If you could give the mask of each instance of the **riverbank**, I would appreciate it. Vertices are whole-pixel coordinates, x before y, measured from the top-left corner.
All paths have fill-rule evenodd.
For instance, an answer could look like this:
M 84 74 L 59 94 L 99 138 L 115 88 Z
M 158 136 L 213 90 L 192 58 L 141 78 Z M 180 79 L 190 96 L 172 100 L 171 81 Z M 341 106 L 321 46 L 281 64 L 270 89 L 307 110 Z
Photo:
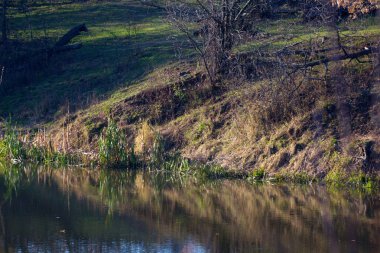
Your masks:
M 33 6 L 30 13 L 15 15 L 13 31 L 17 38 L 30 39 L 24 31 L 27 26 L 37 35 L 45 31 L 46 41 L 51 43 L 76 23 L 86 23 L 90 31 L 75 39 L 83 44 L 83 48 L 58 55 L 11 93 L 4 96 L 0 102 L 1 115 L 5 117 L 12 115 L 12 132 L 1 144 L 8 154 L 3 155 L 11 162 L 18 163 L 23 161 L 61 166 L 72 165 L 88 165 L 106 168 L 115 167 L 122 169 L 150 168 L 160 170 L 167 167 L 187 173 L 207 173 L 212 177 L 239 177 L 281 181 L 297 181 L 301 182 L 320 181 L 372 187 L 380 173 L 380 162 L 378 70 L 371 55 L 355 60 L 347 60 L 328 63 L 328 69 L 321 65 L 288 78 L 278 77 L 272 55 L 288 50 L 308 52 L 310 43 L 319 51 L 334 47 L 335 32 L 330 27 L 314 23 L 305 23 L 298 17 L 285 17 L 261 20 L 257 25 L 257 34 L 253 41 L 239 45 L 233 51 L 258 64 L 243 66 L 241 77 L 232 76 L 212 84 L 201 61 L 197 60 L 183 34 L 176 30 L 163 18 L 165 14 L 162 10 L 141 5 L 137 1 L 98 2 L 76 3 L 53 6 Z M 368 44 L 372 45 L 378 40 L 380 33 L 376 16 L 341 22 L 339 27 L 346 50 L 357 50 Z M 307 56 L 286 53 L 283 57 L 287 62 L 300 62 Z M 341 50 L 331 49 L 328 55 L 313 55 L 314 59 L 333 56 Z M 40 24 L 40 15 L 47 17 L 49 26 Z M 269 62 L 254 58 L 260 55 L 270 55 Z M 5 134 L 8 119 L 4 120 L 2 129 Z

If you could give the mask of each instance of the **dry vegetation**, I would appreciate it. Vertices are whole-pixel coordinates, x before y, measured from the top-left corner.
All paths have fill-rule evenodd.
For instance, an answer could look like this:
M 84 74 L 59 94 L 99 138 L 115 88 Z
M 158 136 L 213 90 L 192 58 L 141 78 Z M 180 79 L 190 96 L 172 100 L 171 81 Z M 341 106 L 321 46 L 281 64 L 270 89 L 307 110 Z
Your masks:
M 58 151 L 83 153 L 93 158 L 97 154 L 97 142 L 111 117 L 125 131 L 127 144 L 135 146 L 135 151 L 143 156 L 153 148 L 155 135 L 159 134 L 164 140 L 165 152 L 178 152 L 192 160 L 218 164 L 233 169 L 248 171 L 263 169 L 270 174 L 290 174 L 305 173 L 312 177 L 337 179 L 351 172 L 380 173 L 379 106 L 379 73 L 378 56 L 379 40 L 378 17 L 357 17 L 355 21 L 348 19 L 332 28 L 330 20 L 321 26 L 321 20 L 305 23 L 304 18 L 295 17 L 287 18 L 275 13 L 273 19 L 256 18 L 257 26 L 254 30 L 244 30 L 244 34 L 238 32 L 232 36 L 245 37 L 235 45 L 227 35 L 226 40 L 232 43 L 225 48 L 214 44 L 210 36 L 220 36 L 210 33 L 204 37 L 208 40 L 200 43 L 201 59 L 194 58 L 192 54 L 184 61 L 158 68 L 133 80 L 120 88 L 108 89 L 110 95 L 98 98 L 93 103 L 59 115 L 47 124 L 43 124 L 44 130 L 36 131 L 28 126 L 24 128 L 30 133 L 27 137 L 31 141 Z M 159 50 L 160 41 L 153 41 L 136 58 L 148 51 L 155 58 L 153 50 Z M 213 23 L 203 22 L 200 33 L 211 27 L 215 33 L 220 27 Z M 179 20 L 177 13 L 171 13 L 171 21 L 177 28 Z M 118 75 L 130 74 L 134 71 L 120 69 Z M 206 55 L 213 52 L 220 54 L 211 59 Z M 187 34 L 185 28 L 194 30 L 192 25 L 179 29 Z M 295 25 L 294 30 L 287 31 L 287 26 Z M 170 11 L 179 10 L 170 5 Z M 190 45 L 185 42 L 185 52 Z M 157 7 L 148 6 L 147 11 Z M 141 43 L 137 38 L 133 43 Z M 165 35 L 167 30 L 159 31 Z M 131 1 L 126 1 L 127 8 Z M 239 11 L 234 14 L 240 17 Z M 116 75 L 111 71 L 108 75 Z

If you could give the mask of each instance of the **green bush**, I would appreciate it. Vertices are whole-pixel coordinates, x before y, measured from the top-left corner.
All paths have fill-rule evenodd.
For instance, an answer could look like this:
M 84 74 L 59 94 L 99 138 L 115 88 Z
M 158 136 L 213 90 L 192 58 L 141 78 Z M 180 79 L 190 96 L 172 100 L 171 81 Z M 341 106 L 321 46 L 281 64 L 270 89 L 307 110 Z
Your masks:
M 133 147 L 129 148 L 127 144 L 124 132 L 121 130 L 113 120 L 108 120 L 108 126 L 105 131 L 101 136 L 98 143 L 99 147 L 99 154 L 98 152 L 99 164 L 102 166 L 110 168 L 119 168 L 124 167 L 131 168 L 135 168 L 137 161 L 134 151 Z
M 264 169 L 263 168 L 259 168 L 255 170 L 254 170 L 252 174 L 252 179 L 255 180 L 260 181 L 264 179 L 265 178 L 265 174 L 266 174 Z

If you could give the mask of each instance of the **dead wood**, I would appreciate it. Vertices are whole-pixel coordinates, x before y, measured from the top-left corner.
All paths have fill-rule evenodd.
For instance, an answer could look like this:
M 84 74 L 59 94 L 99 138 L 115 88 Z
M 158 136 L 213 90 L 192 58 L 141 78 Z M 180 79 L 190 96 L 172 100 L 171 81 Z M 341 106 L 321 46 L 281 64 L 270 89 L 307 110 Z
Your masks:
M 296 69 L 302 69 L 317 66 L 322 64 L 326 64 L 330 62 L 343 61 L 341 60 L 351 59 L 351 60 L 360 58 L 360 57 L 374 53 L 377 50 L 374 48 L 364 48 L 364 50 L 354 53 L 350 53 L 339 55 L 335 55 L 330 57 L 326 57 L 322 59 L 305 63 L 303 64 L 293 64 L 292 67 Z
M 81 32 L 87 32 L 88 30 L 85 24 L 81 24 L 81 25 L 76 26 L 71 29 L 64 35 L 63 35 L 53 47 L 53 48 L 49 50 L 49 56 L 50 56 L 55 53 L 81 48 L 82 45 L 79 43 L 68 45 L 72 39 L 79 35 L 80 35 Z

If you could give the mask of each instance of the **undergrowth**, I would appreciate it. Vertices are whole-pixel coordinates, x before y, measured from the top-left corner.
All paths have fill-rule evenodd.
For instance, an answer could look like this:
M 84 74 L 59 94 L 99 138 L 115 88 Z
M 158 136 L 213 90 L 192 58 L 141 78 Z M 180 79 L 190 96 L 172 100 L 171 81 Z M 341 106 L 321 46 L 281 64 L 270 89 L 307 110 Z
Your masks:
M 339 188 L 345 187 L 362 188 L 369 190 L 374 190 L 379 188 L 380 184 L 380 180 L 373 175 L 367 174 L 360 170 L 356 171 L 349 172 L 342 170 L 336 169 L 330 171 L 326 176 L 325 180 L 328 185 L 332 187 Z
M 6 122 L 4 136 L 0 140 L 0 160 L 12 163 L 12 164 L 31 163 L 47 165 L 58 167 L 62 167 L 72 165 L 76 165 L 80 163 L 81 159 L 79 155 L 73 154 L 67 154 L 55 151 L 50 147 L 43 147 L 37 146 L 32 143 L 26 141 L 22 134 L 18 131 L 16 127 L 12 126 L 11 120 Z
M 100 166 L 108 168 L 126 168 L 133 169 L 137 167 L 137 160 L 136 156 L 134 152 L 134 147 L 127 144 L 125 133 L 118 127 L 115 121 L 109 119 L 108 123 L 108 127 L 105 129 L 105 133 L 101 135 L 98 144 L 99 145 L 98 160 Z
M 347 157 L 341 156 L 335 151 L 331 156 L 333 166 L 329 171 L 324 178 L 314 177 L 305 172 L 279 172 L 272 174 L 261 167 L 256 169 L 251 172 L 230 170 L 214 164 L 207 164 L 195 162 L 183 157 L 178 153 L 169 153 L 165 148 L 165 140 L 158 132 L 154 132 L 154 137 L 152 145 L 147 154 L 147 159 L 141 156 L 137 156 L 134 150 L 134 146 L 128 144 L 125 133 L 122 129 L 118 127 L 115 121 L 108 119 L 108 125 L 101 135 L 98 142 L 99 148 L 98 156 L 95 162 L 100 168 L 113 169 L 147 169 L 151 172 L 159 173 L 163 173 L 167 179 L 173 182 L 183 182 L 184 179 L 190 178 L 198 180 L 231 179 L 245 179 L 250 182 L 263 182 L 286 183 L 309 184 L 319 182 L 335 188 L 349 187 L 353 189 L 361 189 L 372 192 L 379 188 L 380 179 L 360 170 L 350 171 L 344 170 L 349 162 Z M 46 165 L 52 167 L 62 167 L 83 164 L 83 157 L 75 154 L 68 154 L 56 151 L 51 147 L 45 147 L 37 146 L 25 140 L 26 138 L 13 126 L 10 120 L 5 125 L 5 131 L 0 141 L 0 161 L 10 162 L 12 164 L 23 164 L 32 163 L 38 165 Z

